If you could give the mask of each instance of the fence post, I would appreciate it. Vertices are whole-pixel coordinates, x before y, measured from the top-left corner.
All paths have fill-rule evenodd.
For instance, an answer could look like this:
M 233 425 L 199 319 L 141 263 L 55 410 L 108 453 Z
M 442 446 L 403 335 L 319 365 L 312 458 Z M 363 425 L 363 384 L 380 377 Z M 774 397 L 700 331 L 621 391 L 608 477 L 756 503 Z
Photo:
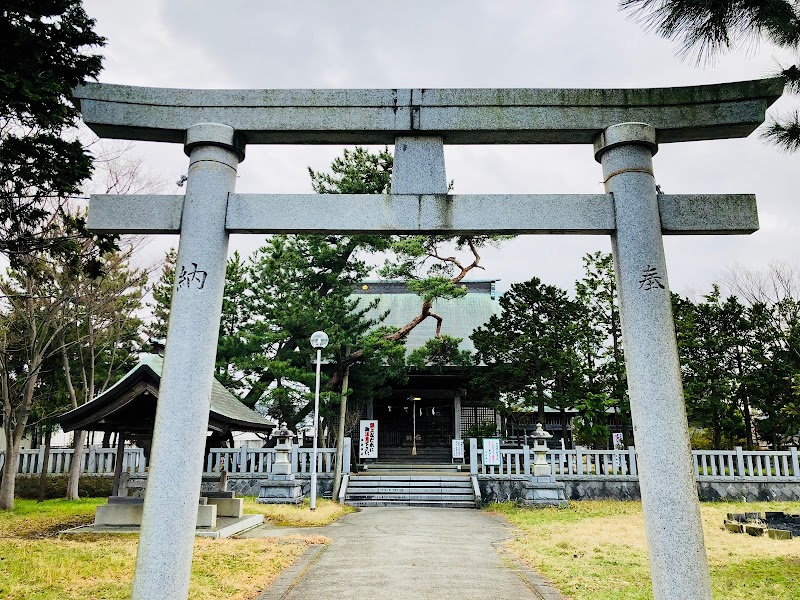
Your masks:
M 635 447 L 633 446 L 628 446 L 629 475 L 634 476 L 638 476 Z
M 478 475 L 478 466 L 477 443 L 477 438 L 469 438 L 470 452 L 470 475 Z
M 736 454 L 737 470 L 737 475 L 741 477 L 746 475 L 745 468 L 745 464 L 743 452 L 743 448 L 740 446 L 736 446 L 735 449 Z
M 44 469 L 44 453 L 45 449 L 44 446 L 40 445 L 37 456 L 37 463 L 35 472 L 38 474 L 42 473 Z
M 247 460 L 248 454 L 248 450 L 247 446 L 242 446 L 240 452 L 240 473 L 244 473 L 248 472 Z
M 291 457 L 292 469 L 292 473 L 299 473 L 299 448 L 297 444 L 292 444 Z
M 583 475 L 584 470 L 583 465 L 583 456 L 581 450 L 581 446 L 576 446 L 576 475 Z
M 800 462 L 798 458 L 798 447 L 791 447 L 790 450 L 791 454 L 792 474 L 795 477 L 800 477 Z
M 343 453 L 342 458 L 343 459 L 341 471 L 342 475 L 349 474 L 351 466 L 351 439 L 348 435 L 343 438 L 343 445 L 342 449 Z
M 96 450 L 94 446 L 89 447 L 87 467 L 87 473 L 95 473 L 96 469 Z
M 523 453 L 524 476 L 531 476 L 530 448 L 526 443 L 523 447 Z

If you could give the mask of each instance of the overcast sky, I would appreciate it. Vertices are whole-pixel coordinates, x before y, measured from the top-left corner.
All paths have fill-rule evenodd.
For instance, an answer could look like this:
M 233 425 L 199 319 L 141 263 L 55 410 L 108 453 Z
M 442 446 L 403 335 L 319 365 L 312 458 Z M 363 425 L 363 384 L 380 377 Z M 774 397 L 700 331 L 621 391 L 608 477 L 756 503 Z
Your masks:
M 773 75 L 781 58 L 768 45 L 731 54 L 701 68 L 677 58 L 674 44 L 648 33 L 617 10 L 614 0 L 491 0 L 405 0 L 397 3 L 372 0 L 318 0 L 195 2 L 187 0 L 138 0 L 134 2 L 87 1 L 85 10 L 97 20 L 96 31 L 108 39 L 101 82 L 146 86 L 198 88 L 594 87 L 666 87 L 753 79 Z M 795 265 L 800 216 L 797 178 L 800 154 L 786 155 L 762 142 L 755 133 L 748 139 L 662 145 L 654 160 L 655 176 L 665 193 L 756 193 L 762 230 L 750 236 L 669 237 L 665 241 L 671 288 L 680 293 L 703 293 L 728 269 L 738 265 L 757 270 L 776 260 Z M 602 193 L 601 169 L 588 146 L 449 146 L 445 147 L 448 179 L 454 179 L 456 193 Z M 484 253 L 485 277 L 501 279 L 501 289 L 535 275 L 546 282 L 568 287 L 582 274 L 581 257 L 587 252 L 611 249 L 608 238 L 592 236 L 523 236 Z M 325 146 L 251 146 L 240 168 L 236 191 L 248 193 L 305 193 L 311 191 L 306 167 L 324 170 L 342 148 Z M 178 190 L 174 183 L 186 170 L 188 161 L 179 145 L 137 143 L 135 151 L 168 182 L 166 194 Z M 246 252 L 260 245 L 258 236 L 233 236 L 231 248 Z M 794 109 L 792 99 L 781 99 L 771 111 L 781 113 Z M 149 253 L 160 253 L 171 241 L 150 245 Z

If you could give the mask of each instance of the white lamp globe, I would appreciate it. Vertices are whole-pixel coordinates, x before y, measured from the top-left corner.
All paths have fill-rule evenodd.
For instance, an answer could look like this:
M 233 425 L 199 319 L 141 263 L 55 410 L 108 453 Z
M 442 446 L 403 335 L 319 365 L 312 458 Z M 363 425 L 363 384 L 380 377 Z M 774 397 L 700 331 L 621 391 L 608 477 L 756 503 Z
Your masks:
M 316 349 L 324 349 L 328 344 L 329 340 L 328 336 L 325 332 L 321 331 L 317 331 L 312 334 L 310 339 L 312 347 Z

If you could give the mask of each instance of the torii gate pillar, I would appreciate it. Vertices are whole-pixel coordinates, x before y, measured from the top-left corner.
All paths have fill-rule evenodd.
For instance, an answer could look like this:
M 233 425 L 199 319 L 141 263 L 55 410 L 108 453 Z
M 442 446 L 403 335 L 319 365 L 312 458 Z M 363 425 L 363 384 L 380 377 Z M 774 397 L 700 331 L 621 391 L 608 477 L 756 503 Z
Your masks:
M 203 467 L 212 382 L 215 363 L 225 278 L 229 234 L 225 226 L 228 196 L 234 189 L 238 164 L 244 156 L 243 147 L 237 144 L 234 130 L 226 125 L 208 123 L 192 126 L 187 130 L 185 149 L 190 158 L 179 245 L 168 330 L 168 338 L 153 434 L 151 458 L 132 595 L 134 599 L 187 598 Z M 179 448 L 182 456 L 174 455 Z
M 652 159 L 657 149 L 655 128 L 641 123 L 624 123 L 607 128 L 595 141 L 595 155 L 602 165 L 606 191 L 614 195 L 615 231 L 612 235 L 612 248 L 620 305 L 620 312 L 633 426 L 636 443 L 640 485 L 654 597 L 711 600 L 712 595 L 690 445 L 659 214 Z

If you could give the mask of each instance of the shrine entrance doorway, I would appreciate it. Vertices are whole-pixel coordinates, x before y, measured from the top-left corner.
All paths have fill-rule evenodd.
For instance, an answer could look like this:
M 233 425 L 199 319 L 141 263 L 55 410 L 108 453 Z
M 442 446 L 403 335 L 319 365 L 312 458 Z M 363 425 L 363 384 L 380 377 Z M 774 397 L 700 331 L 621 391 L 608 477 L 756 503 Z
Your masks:
M 416 448 L 450 448 L 452 440 L 455 436 L 454 407 L 453 398 L 420 398 L 416 399 L 390 399 L 374 405 L 374 417 L 379 423 L 379 448 L 412 448 L 416 429 Z

